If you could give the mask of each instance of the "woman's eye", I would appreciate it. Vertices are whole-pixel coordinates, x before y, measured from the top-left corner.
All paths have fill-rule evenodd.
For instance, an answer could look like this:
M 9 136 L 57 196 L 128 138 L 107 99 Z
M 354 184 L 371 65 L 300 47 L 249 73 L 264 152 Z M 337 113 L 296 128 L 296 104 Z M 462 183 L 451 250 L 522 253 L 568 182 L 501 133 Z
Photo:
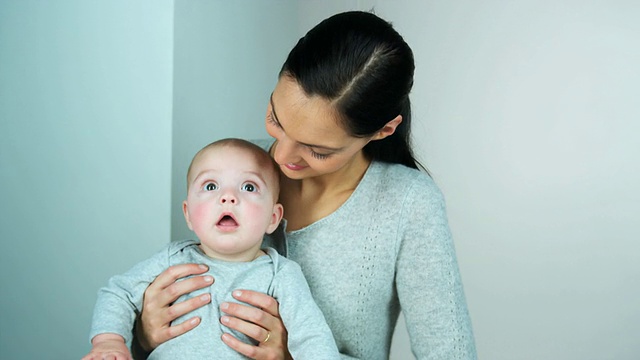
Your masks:
M 311 152 L 312 157 L 313 157 L 319 160 L 323 160 L 327 159 L 330 155 L 331 154 L 321 154 L 316 152 L 312 150 L 310 150 Z
M 267 119 L 268 123 L 278 128 L 282 128 L 281 127 L 280 123 L 276 120 L 272 113 L 270 113 L 267 115 Z
M 244 191 L 251 192 L 255 192 L 256 190 L 256 188 L 254 184 L 250 183 L 246 183 L 242 185 L 241 189 Z
M 206 191 L 210 191 L 217 190 L 218 188 L 217 184 L 216 184 L 212 182 L 209 182 L 204 185 L 204 190 Z

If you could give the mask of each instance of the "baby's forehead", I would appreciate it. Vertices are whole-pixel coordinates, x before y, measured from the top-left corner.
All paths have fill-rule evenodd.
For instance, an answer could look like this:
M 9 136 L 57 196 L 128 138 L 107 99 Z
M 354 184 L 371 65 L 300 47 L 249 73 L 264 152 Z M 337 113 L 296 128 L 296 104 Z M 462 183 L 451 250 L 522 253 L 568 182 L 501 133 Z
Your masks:
M 252 173 L 256 173 L 262 176 L 269 186 L 273 186 L 272 181 L 278 181 L 278 175 L 270 155 L 260 149 L 253 149 L 238 145 L 230 144 L 215 145 L 202 149 L 195 157 L 188 176 L 189 180 L 194 180 L 203 169 L 212 165 L 219 168 L 215 163 L 223 163 L 227 169 L 233 168 L 242 172 Z M 227 161 L 235 155 L 245 157 L 242 161 Z
M 203 149 L 196 157 L 194 162 L 199 163 L 206 161 L 211 163 L 218 162 L 225 162 L 229 166 L 239 169 L 243 169 L 243 168 L 256 170 L 256 168 L 266 171 L 270 170 L 270 156 L 257 151 L 256 149 L 252 149 L 237 145 L 219 145 Z M 236 156 L 245 158 L 247 158 L 240 162 L 229 162 L 228 159 Z

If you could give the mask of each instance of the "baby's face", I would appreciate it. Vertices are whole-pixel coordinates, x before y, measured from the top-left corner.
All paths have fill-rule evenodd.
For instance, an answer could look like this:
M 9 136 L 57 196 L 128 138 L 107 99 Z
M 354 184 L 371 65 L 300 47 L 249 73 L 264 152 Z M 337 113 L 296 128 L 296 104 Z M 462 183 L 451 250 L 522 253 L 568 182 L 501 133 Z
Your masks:
M 190 229 L 194 231 L 200 240 L 202 249 L 208 256 L 229 261 L 251 261 L 260 248 L 264 234 L 274 231 L 282 216 L 282 206 L 276 203 L 276 197 L 272 191 L 273 176 L 250 150 L 234 147 L 221 146 L 207 149 L 200 154 L 192 165 L 187 199 L 183 205 L 185 218 Z

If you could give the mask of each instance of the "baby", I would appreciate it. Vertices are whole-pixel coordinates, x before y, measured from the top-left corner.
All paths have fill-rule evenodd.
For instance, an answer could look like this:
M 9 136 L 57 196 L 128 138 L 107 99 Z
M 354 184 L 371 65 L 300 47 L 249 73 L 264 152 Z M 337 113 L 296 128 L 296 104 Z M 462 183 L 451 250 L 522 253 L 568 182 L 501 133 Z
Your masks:
M 222 315 L 218 306 L 225 302 L 238 302 L 230 294 L 237 289 L 253 290 L 269 294 L 278 300 L 280 315 L 288 331 L 288 348 L 294 359 L 340 359 L 334 339 L 321 311 L 314 301 L 299 265 L 281 256 L 273 248 L 262 248 L 263 235 L 275 231 L 283 216 L 283 206 L 277 202 L 279 191 L 279 170 L 267 152 L 252 143 L 238 139 L 222 139 L 206 146 L 194 156 L 187 174 L 187 199 L 182 203 L 187 226 L 194 231 L 199 241 L 189 240 L 172 242 L 154 256 L 136 265 L 125 274 L 112 277 L 106 287 L 100 290 L 94 312 L 91 333 L 92 350 L 82 360 L 99 359 L 110 355 L 114 359 L 132 359 L 128 346 L 132 337 L 131 330 L 136 317 L 141 311 L 145 289 L 162 271 L 173 265 L 185 263 L 205 263 L 216 282 L 209 287 L 181 297 L 178 301 L 211 293 L 211 304 L 195 311 L 203 322 L 194 329 L 162 344 L 150 354 L 149 359 L 247 359 L 222 342 L 221 337 L 224 333 L 231 333 L 239 339 L 252 344 L 268 341 L 270 334 L 266 330 L 263 338 L 253 339 L 224 326 L 219 320 Z M 176 324 L 187 319 L 183 317 L 176 319 Z

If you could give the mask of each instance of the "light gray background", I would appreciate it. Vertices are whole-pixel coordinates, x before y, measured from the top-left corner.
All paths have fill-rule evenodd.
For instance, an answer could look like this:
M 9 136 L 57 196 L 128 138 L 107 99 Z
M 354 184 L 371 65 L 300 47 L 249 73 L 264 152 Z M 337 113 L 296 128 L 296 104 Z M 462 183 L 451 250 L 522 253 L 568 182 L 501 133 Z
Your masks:
M 421 157 L 445 193 L 480 359 L 637 359 L 640 355 L 640 247 L 637 227 L 640 190 L 638 93 L 640 81 L 640 3 L 633 1 L 564 0 L 474 1 L 256 1 L 0 0 L 0 359 L 79 359 L 89 348 L 87 334 L 96 291 L 113 274 L 123 271 L 172 239 L 188 237 L 179 206 L 184 194 L 184 171 L 194 151 L 214 139 L 227 136 L 262 137 L 265 107 L 282 61 L 299 36 L 324 17 L 348 9 L 371 9 L 393 22 L 415 51 L 417 68 L 414 92 L 415 138 Z M 411 359 L 402 322 L 395 337 L 392 360 Z

